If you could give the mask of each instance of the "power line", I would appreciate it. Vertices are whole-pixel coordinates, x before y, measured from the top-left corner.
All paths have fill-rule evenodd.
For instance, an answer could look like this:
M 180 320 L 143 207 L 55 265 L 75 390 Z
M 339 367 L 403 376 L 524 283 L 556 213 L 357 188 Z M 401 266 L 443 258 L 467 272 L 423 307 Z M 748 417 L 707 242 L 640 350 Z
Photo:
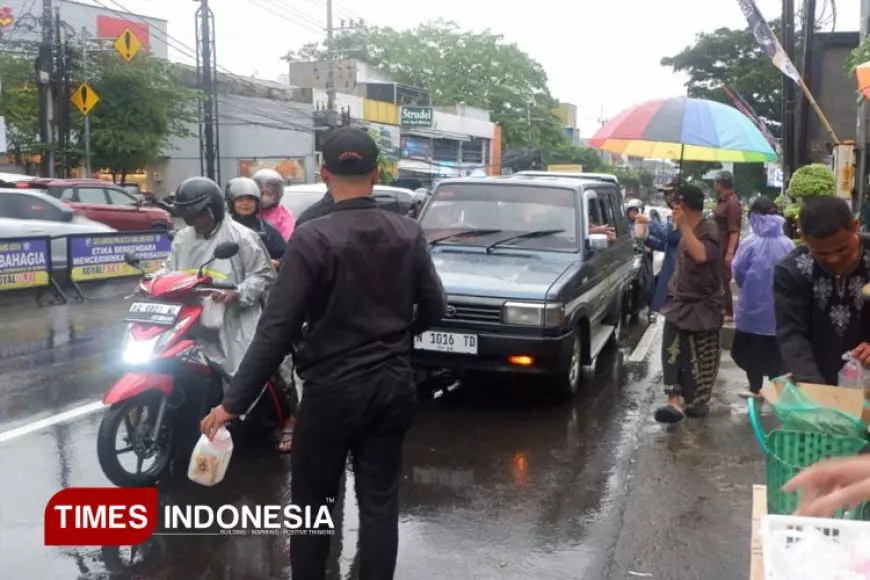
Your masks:
M 163 33 L 154 28 L 149 26 L 150 31 L 167 45 L 197 60 L 196 50 L 168 33 Z M 129 10 L 117 0 L 107 0 L 122 10 L 117 10 L 105 5 L 101 0 L 92 0 L 105 9 L 119 16 L 131 17 L 140 24 L 149 24 L 145 19 Z M 215 67 L 218 71 L 230 76 L 240 83 L 256 90 L 261 90 L 265 87 L 231 71 L 215 62 Z M 310 112 L 287 101 L 263 98 L 272 102 L 280 103 L 292 113 L 303 116 L 309 115 Z
M 291 23 L 303 25 L 310 30 L 321 33 L 323 29 L 323 23 L 311 16 L 303 12 L 298 11 L 285 4 L 279 3 L 283 11 L 278 11 L 274 6 L 272 7 L 260 4 L 258 0 L 246 0 L 251 4 L 267 12 Z

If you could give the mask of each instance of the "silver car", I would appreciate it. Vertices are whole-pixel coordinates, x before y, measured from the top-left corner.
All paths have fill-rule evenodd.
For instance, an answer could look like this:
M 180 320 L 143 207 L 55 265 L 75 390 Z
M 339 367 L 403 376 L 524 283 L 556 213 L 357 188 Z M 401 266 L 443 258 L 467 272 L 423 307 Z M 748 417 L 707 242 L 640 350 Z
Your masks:
M 17 189 L 0 189 L 0 237 L 5 238 L 44 236 L 54 237 L 75 234 L 105 233 L 117 230 L 79 215 L 72 209 L 55 198 L 35 190 Z M 67 269 L 67 243 L 65 238 L 53 239 L 51 245 L 52 269 Z
M 298 217 L 307 209 L 323 197 L 327 191 L 326 183 L 317 183 L 315 184 L 304 184 L 285 186 L 281 203 L 293 213 L 294 217 Z M 401 212 L 408 213 L 412 209 L 414 198 L 414 192 L 407 189 L 382 185 L 375 185 L 373 195 L 378 201 L 387 204 L 391 201 L 397 201 Z

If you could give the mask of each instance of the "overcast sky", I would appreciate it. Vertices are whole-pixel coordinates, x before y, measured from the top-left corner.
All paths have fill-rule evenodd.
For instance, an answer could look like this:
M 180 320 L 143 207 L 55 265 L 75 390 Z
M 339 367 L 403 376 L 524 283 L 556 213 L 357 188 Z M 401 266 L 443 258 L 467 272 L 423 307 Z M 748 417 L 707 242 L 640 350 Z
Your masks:
M 456 21 L 464 29 L 479 30 L 489 28 L 516 43 L 545 67 L 554 97 L 579 106 L 579 124 L 584 137 L 595 131 L 602 113 L 606 118 L 641 100 L 684 94 L 683 79 L 658 64 L 662 57 L 673 55 L 692 42 L 696 33 L 724 26 L 738 28 L 746 25 L 736 0 L 540 0 L 512 3 L 501 0 L 439 0 L 435 2 L 410 2 L 406 0 L 334 0 L 335 27 L 342 18 L 362 18 L 368 23 L 405 29 L 438 17 Z M 217 58 L 219 66 L 238 74 L 257 76 L 274 80 L 285 71 L 286 63 L 279 58 L 290 50 L 324 36 L 326 6 L 324 0 L 210 0 L 217 27 Z M 195 45 L 194 26 L 195 3 L 189 0 L 117 0 L 131 11 L 169 20 L 169 34 L 191 48 Z M 857 30 L 859 26 L 859 0 L 837 0 L 837 30 Z M 766 19 L 776 18 L 780 12 L 781 0 L 756 0 Z M 169 53 L 172 59 L 187 60 L 177 51 Z M 820 13 L 831 0 L 818 0 Z

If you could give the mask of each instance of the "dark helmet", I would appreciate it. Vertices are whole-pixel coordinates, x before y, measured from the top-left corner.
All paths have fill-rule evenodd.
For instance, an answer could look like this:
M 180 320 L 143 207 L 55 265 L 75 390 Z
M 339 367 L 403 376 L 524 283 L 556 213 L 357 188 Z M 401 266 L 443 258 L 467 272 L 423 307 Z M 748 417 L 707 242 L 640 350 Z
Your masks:
M 174 207 L 176 215 L 182 218 L 187 218 L 209 208 L 216 223 L 221 223 L 225 215 L 225 204 L 223 192 L 218 184 L 206 177 L 193 177 L 185 180 L 178 186 L 174 198 Z
M 230 213 L 234 218 L 238 217 L 235 210 L 235 205 L 234 201 L 238 198 L 243 197 L 252 197 L 256 199 L 258 212 L 261 199 L 261 193 L 257 184 L 253 179 L 246 177 L 239 177 L 231 180 L 228 184 L 226 190 L 226 198 Z

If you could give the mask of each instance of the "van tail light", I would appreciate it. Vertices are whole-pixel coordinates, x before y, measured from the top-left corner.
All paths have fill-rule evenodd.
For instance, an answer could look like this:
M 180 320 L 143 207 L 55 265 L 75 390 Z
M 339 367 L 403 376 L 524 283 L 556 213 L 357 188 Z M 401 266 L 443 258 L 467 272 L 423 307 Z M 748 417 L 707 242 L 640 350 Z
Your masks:
M 15 187 L 21 189 L 26 189 L 30 188 L 30 183 L 25 181 L 26 182 L 16 182 Z

